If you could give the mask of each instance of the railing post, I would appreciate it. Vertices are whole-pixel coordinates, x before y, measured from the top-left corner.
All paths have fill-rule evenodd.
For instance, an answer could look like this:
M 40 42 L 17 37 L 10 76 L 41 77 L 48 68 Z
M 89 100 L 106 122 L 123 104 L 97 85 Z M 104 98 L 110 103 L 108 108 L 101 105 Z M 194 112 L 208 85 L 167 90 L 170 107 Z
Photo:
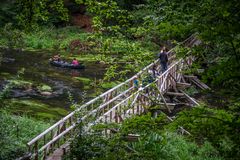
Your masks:
M 107 114 L 106 116 L 105 114 L 104 119 L 105 124 L 107 124 Z M 107 129 L 105 127 L 104 131 L 106 137 L 107 135 Z
M 60 134 L 60 125 L 58 125 L 57 136 Z M 59 149 L 60 146 L 60 141 L 59 139 L 57 143 Z M 63 123 L 64 123 L 64 122 L 63 121 Z
M 118 123 L 118 118 L 117 107 L 115 110 L 115 123 Z
M 38 141 L 36 141 L 34 145 L 34 150 L 35 156 L 35 160 L 38 160 Z
M 44 149 L 44 152 L 43 155 L 44 153 L 43 158 L 45 160 L 47 156 L 47 149 Z
M 110 122 L 112 122 L 112 110 L 110 113 Z
M 65 131 L 66 129 L 66 122 L 62 122 L 64 123 L 62 129 L 62 131 Z M 66 135 L 64 135 L 64 138 L 63 136 L 64 139 L 64 143 L 66 140 Z
M 53 139 L 53 130 L 51 130 L 50 137 L 51 135 L 51 139 Z M 53 148 L 53 144 L 51 144 L 50 146 L 50 150 L 52 153 Z
M 31 153 L 32 152 L 31 149 L 31 145 L 27 145 L 28 147 L 28 152 Z
M 69 120 L 69 126 L 71 126 L 73 122 L 72 119 L 72 117 L 70 117 Z M 72 134 L 72 131 L 70 131 L 69 136 L 73 135 Z

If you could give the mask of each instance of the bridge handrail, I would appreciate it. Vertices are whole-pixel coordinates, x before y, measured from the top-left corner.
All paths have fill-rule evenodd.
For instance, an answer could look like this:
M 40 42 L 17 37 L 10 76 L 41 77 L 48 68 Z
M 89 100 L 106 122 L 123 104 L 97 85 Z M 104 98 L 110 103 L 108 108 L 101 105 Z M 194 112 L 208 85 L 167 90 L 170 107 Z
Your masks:
M 104 115 L 99 117 L 97 120 L 98 121 L 103 118 L 103 117 L 111 112 L 119 106 L 121 105 L 128 100 L 136 95 L 140 92 L 146 89 L 154 83 L 155 83 L 170 71 L 170 70 L 181 62 L 182 62 L 183 59 L 181 59 L 175 63 L 165 72 L 157 78 L 154 82 L 150 83 L 149 84 L 145 86 L 141 89 L 135 92 L 125 99 L 123 100 L 119 103 L 113 107 L 105 113 L 104 114 Z M 43 147 L 39 149 L 39 152 L 43 151 L 45 149 L 50 145 L 52 144 L 60 138 L 65 135 L 65 134 L 76 126 L 76 123 L 75 123 L 69 127 L 63 132 L 61 133 L 49 142 L 43 146 Z M 89 116 L 96 112 L 96 109 L 90 112 L 90 113 L 86 115 L 82 118 L 80 119 L 83 120 Z
M 156 83 L 156 82 L 167 74 L 168 74 L 169 71 L 175 66 L 179 64 L 182 60 L 181 58 L 180 60 L 176 62 L 172 65 L 171 64 L 171 68 L 170 66 L 167 71 L 166 71 L 158 77 L 152 82 L 150 83 L 138 90 L 136 92 L 125 99 L 123 100 L 119 103 L 106 112 L 103 116 L 108 114 L 109 113 L 113 110 L 117 108 L 118 106 L 122 104 L 129 99 L 134 96 L 141 92 L 149 87 L 153 84 Z
M 103 93 L 97 97 L 93 99 L 82 105 L 74 111 L 70 113 L 66 116 L 47 129 L 43 132 L 34 138 L 29 142 L 26 144 L 30 147 L 35 143 L 45 136 L 50 132 L 59 127 L 59 125 L 63 124 L 68 120 L 74 116 L 77 112 L 86 107 L 92 104 L 101 98 L 102 98 L 110 93 L 127 84 L 129 85 L 129 82 L 133 81 L 134 77 L 143 74 L 143 72 L 148 70 L 151 67 L 159 61 L 157 60 L 155 60 L 155 61 L 144 68 L 136 74 L 124 82 L 123 82 L 109 90 Z M 196 36 L 194 34 L 181 43 L 179 44 L 183 44 L 187 42 Z M 167 52 L 171 58 L 172 54 L 173 55 L 174 48 Z M 105 104 L 101 105 L 95 109 L 92 111 L 96 111 L 95 112 L 100 109 L 102 108 L 100 107 L 104 105 Z M 113 102 L 119 95 L 119 94 L 112 98 L 113 100 L 114 98 Z M 91 111 L 86 115 L 91 115 L 91 113 L 95 113 Z M 57 137 L 53 137 L 52 140 L 56 138 Z M 45 146 L 49 143 L 45 144 L 43 145 Z M 56 136 L 59 137 L 60 135 L 60 134 Z M 70 128 L 72 126 L 71 124 Z M 68 130 L 67 128 L 66 130 Z
M 152 82 L 148 84 L 140 89 L 139 89 L 133 94 L 128 97 L 120 102 L 116 105 L 114 106 L 103 115 L 99 117 L 96 121 L 97 122 L 101 122 L 102 120 L 103 119 L 110 114 L 116 111 L 118 107 L 119 107 L 128 101 L 128 100 L 137 95 L 141 92 L 145 90 L 157 82 L 162 78 L 171 72 L 171 70 L 175 67 L 179 65 L 183 62 L 184 62 L 185 58 L 181 58 L 180 60 L 176 62 L 168 69 L 162 74 L 158 77 Z M 130 107 L 128 106 L 127 110 L 131 109 L 131 105 Z M 192 57 L 186 57 L 186 59 L 190 59 Z M 187 54 L 188 54 L 191 52 L 189 51 Z M 179 70 L 174 71 L 176 72 Z M 179 67 L 178 69 L 180 69 Z

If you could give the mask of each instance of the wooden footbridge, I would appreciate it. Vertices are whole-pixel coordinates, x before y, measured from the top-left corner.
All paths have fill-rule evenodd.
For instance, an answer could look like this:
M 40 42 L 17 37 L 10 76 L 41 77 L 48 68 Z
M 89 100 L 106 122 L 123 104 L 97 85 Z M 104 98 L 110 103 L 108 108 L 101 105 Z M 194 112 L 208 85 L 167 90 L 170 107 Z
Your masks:
M 177 59 L 173 49 L 168 52 L 169 60 L 169 69 L 155 79 L 155 81 L 144 86 L 141 86 L 136 89 L 133 84 L 134 79 L 137 77 L 140 82 L 145 77 L 149 74 L 148 71 L 154 65 L 156 65 L 159 70 L 160 68 L 158 60 L 152 63 L 143 69 L 141 71 L 131 78 L 93 99 L 81 106 L 77 106 L 77 109 L 60 120 L 43 132 L 26 144 L 29 149 L 29 154 L 31 158 L 36 160 L 41 159 L 45 159 L 57 149 L 60 148 L 70 140 L 73 134 L 74 129 L 80 121 L 85 122 L 87 128 L 91 127 L 91 125 L 102 122 L 106 123 L 113 122 L 119 123 L 123 121 L 127 118 L 133 115 L 139 115 L 146 111 L 147 106 L 151 105 L 154 101 L 150 97 L 155 97 L 166 111 L 170 112 L 175 104 L 167 102 L 167 100 L 163 97 L 166 95 L 180 95 L 188 99 L 192 105 L 196 105 L 198 103 L 177 87 L 188 85 L 184 79 L 183 70 L 187 69 L 192 64 L 194 57 L 189 53 L 187 57 L 179 59 Z M 191 47 L 202 42 L 198 41 L 195 35 L 193 35 L 181 43 L 183 46 Z M 169 92 L 170 89 L 174 90 L 176 92 Z M 171 121 L 173 120 L 169 117 L 168 117 Z

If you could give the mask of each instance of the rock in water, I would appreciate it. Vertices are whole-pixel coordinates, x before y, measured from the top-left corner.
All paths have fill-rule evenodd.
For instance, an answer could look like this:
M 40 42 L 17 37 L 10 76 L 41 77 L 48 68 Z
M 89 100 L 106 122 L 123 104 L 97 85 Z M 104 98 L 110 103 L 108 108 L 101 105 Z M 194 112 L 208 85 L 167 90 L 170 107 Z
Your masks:
M 45 91 L 40 93 L 40 94 L 44 96 L 51 96 L 53 94 L 50 92 Z

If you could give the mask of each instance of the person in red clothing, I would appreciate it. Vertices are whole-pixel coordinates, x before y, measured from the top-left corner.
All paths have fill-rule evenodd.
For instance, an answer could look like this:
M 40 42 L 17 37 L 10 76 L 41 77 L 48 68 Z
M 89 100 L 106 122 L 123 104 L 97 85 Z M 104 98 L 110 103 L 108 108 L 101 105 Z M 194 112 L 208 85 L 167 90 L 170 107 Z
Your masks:
M 75 57 L 72 62 L 73 65 L 79 65 L 79 63 L 76 59 Z

